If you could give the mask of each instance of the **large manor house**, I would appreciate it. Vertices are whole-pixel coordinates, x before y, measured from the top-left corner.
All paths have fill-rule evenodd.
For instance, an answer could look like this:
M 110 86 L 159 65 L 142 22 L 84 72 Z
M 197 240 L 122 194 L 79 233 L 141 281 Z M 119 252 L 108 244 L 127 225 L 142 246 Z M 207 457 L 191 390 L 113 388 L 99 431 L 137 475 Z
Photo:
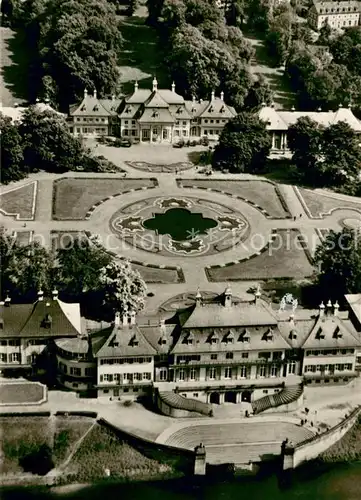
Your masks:
M 341 312 L 338 303 L 322 302 L 317 310 L 313 310 L 268 304 L 257 289 L 252 300 L 244 302 L 233 296 L 231 288 L 227 287 L 223 294 L 214 298 L 203 298 L 199 291 L 194 296 L 193 305 L 177 311 L 172 318 L 138 317 L 133 311 L 121 316 L 117 313 L 113 323 L 97 331 L 87 332 L 81 319 L 79 305 L 61 302 L 55 289 L 51 298 L 46 298 L 41 290 L 35 304 L 13 304 L 8 296 L 1 306 L 0 321 L 0 367 L 2 371 L 12 369 L 33 369 L 40 355 L 51 354 L 55 362 L 57 379 L 62 386 L 75 391 L 96 390 L 98 398 L 115 400 L 136 397 L 156 391 L 188 402 L 197 400 L 200 404 L 255 402 L 266 395 L 272 397 L 289 385 L 318 384 L 344 384 L 358 376 L 361 368 L 361 294 L 346 296 L 347 309 Z
M 198 100 L 194 98 L 190 101 L 185 100 L 182 96 L 176 93 L 174 82 L 170 89 L 158 89 L 158 81 L 154 78 L 151 89 L 141 89 L 136 82 L 132 93 L 121 99 L 114 97 L 110 99 L 98 99 L 96 90 L 91 95 L 85 90 L 83 99 L 81 103 L 70 108 L 69 128 L 74 135 L 87 137 L 96 136 L 116 136 L 141 142 L 160 143 L 172 143 L 182 139 L 186 141 L 206 136 L 217 139 L 225 124 L 236 115 L 235 109 L 225 103 L 223 91 L 218 98 L 213 91 L 209 100 Z

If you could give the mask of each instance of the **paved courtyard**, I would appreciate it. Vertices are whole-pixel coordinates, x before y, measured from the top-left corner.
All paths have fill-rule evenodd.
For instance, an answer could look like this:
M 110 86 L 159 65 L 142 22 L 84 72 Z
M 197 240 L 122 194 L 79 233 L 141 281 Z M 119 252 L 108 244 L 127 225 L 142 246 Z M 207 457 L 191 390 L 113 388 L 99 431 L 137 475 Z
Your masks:
M 143 162 L 147 156 L 149 164 L 163 164 L 187 161 L 184 150 L 141 146 L 127 150 L 107 147 L 99 151 L 125 170 L 126 174 L 110 174 L 70 173 L 59 176 L 41 173 L 33 175 L 28 179 L 0 188 L 0 222 L 10 233 L 15 232 L 20 242 L 33 239 L 53 248 L 75 235 L 97 235 L 105 247 L 119 257 L 129 259 L 143 275 L 153 296 L 147 303 L 147 309 L 152 310 L 174 295 L 199 289 L 220 293 L 231 280 L 235 295 L 243 297 L 247 289 L 263 279 L 282 277 L 301 279 L 313 273 L 311 259 L 316 247 L 330 229 L 339 230 L 346 225 L 353 226 L 361 225 L 361 200 L 318 190 L 302 190 L 290 185 L 274 184 L 257 177 L 248 175 L 217 174 L 207 177 L 193 169 L 172 173 L 134 170 L 127 162 L 138 151 Z M 217 223 L 216 229 L 202 235 L 195 233 L 183 244 L 171 242 L 166 234 L 159 244 L 159 233 L 144 230 L 143 221 L 174 208 L 187 208 L 191 213 L 214 219 Z M 155 239 L 150 246 L 145 236 L 152 233 Z M 167 157 L 171 150 L 172 158 Z

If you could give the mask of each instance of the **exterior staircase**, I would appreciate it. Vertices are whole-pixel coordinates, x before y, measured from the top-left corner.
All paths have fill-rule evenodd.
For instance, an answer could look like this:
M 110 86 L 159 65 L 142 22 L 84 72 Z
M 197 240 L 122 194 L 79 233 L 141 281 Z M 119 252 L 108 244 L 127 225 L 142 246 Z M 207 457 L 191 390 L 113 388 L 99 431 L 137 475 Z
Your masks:
M 285 387 L 281 392 L 271 395 L 265 396 L 253 402 L 252 403 L 253 414 L 258 414 L 266 410 L 283 405 L 289 404 L 299 399 L 303 392 L 303 384 L 294 385 Z
M 184 397 L 172 391 L 159 391 L 159 398 L 166 404 L 173 408 L 197 413 L 208 416 L 212 416 L 212 405 L 203 402 L 198 400 Z

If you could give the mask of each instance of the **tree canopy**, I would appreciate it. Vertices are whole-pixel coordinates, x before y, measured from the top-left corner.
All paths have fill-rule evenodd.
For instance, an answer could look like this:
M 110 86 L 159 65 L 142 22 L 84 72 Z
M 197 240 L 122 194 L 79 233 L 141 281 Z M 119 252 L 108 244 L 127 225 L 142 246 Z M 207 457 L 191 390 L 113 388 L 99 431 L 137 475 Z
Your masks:
M 361 246 L 360 233 L 349 229 L 344 228 L 341 232 L 336 232 L 332 231 L 328 234 L 323 242 L 316 250 L 314 262 L 319 268 L 318 282 L 322 289 L 326 291 L 331 299 L 342 299 L 344 294 L 349 293 L 359 293 L 361 288 Z
M 322 127 L 307 117 L 298 120 L 288 131 L 288 144 L 293 154 L 293 161 L 301 178 L 312 185 L 325 185 L 343 189 L 352 194 L 354 189 L 359 185 L 359 176 L 361 172 L 361 149 L 359 145 L 359 137 L 347 123 L 341 121 L 326 127 Z
M 227 169 L 231 172 L 241 173 L 246 172 L 253 173 L 262 171 L 264 167 L 271 148 L 271 139 L 266 129 L 266 124 L 260 120 L 257 114 L 242 112 L 236 117 L 228 122 L 224 128 L 219 139 L 219 143 L 216 147 L 213 155 L 212 164 L 215 169 Z
M 80 301 L 83 314 L 98 319 L 112 320 L 115 312 L 134 311 L 136 312 L 143 308 L 146 289 L 145 283 L 137 271 L 126 261 L 117 262 L 97 240 L 89 240 L 80 238 L 70 239 L 69 245 L 54 252 L 47 249 L 38 242 L 34 242 L 29 245 L 21 246 L 16 243 L 13 238 L 2 231 L 0 235 L 0 255 L 2 264 L 1 283 L 2 294 L 9 293 L 17 300 L 24 301 L 31 301 L 35 299 L 38 291 L 42 289 L 45 294 L 50 294 L 55 286 L 67 299 Z

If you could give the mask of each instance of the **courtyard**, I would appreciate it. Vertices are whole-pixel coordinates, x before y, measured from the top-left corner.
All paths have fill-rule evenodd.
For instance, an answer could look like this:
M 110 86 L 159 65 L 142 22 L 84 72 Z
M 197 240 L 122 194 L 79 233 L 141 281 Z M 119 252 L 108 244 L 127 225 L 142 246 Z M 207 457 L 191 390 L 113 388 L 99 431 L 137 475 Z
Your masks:
M 235 294 L 242 297 L 250 287 L 263 280 L 274 279 L 302 280 L 313 275 L 312 257 L 316 247 L 330 230 L 341 230 L 343 226 L 361 224 L 361 203 L 356 199 L 319 190 L 298 189 L 294 186 L 274 183 L 257 176 L 215 173 L 207 178 L 193 167 L 175 170 L 177 164 L 187 165 L 186 151 L 174 150 L 168 160 L 168 148 L 139 146 L 125 151 L 110 147 L 99 147 L 98 154 L 104 155 L 124 170 L 124 174 L 100 174 L 70 173 L 59 176 L 41 173 L 35 174 L 28 179 L 0 188 L 1 225 L 22 244 L 38 241 L 54 249 L 68 246 L 75 237 L 87 238 L 96 236 L 106 249 L 120 259 L 128 259 L 144 278 L 153 295 L 147 302 L 147 309 L 152 312 L 167 300 L 176 295 L 200 289 L 219 294 L 230 281 Z M 171 164 L 173 169 L 164 168 Z

